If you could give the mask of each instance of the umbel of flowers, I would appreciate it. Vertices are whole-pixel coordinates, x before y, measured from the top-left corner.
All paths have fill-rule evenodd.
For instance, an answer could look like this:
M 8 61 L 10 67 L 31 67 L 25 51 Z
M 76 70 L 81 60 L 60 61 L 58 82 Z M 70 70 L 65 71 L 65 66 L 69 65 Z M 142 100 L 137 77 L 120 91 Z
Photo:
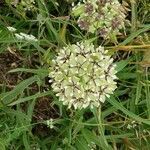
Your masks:
M 108 38 L 112 36 L 112 35 L 116 35 L 119 34 L 119 30 L 124 28 L 124 24 L 126 16 L 126 12 L 125 7 L 122 6 L 118 1 L 119 0 L 83 0 L 83 3 L 80 3 L 79 1 L 78 5 L 74 6 L 73 9 L 73 15 L 75 16 L 79 16 L 78 21 L 77 20 L 78 25 L 81 29 L 91 33 L 95 33 L 97 32 L 100 36 L 104 38 Z
M 22 8 L 26 11 L 30 11 L 34 10 L 35 6 L 34 7 L 35 3 L 35 0 L 19 0 L 21 1 L 17 0 L 15 0 L 17 1 L 13 0 L 11 4 L 18 8 Z
M 99 107 L 105 100 L 116 88 L 116 82 L 114 81 L 117 77 L 116 76 L 115 64 L 113 64 L 113 59 L 107 54 L 107 50 L 106 52 L 103 47 L 99 46 L 100 47 L 95 48 L 93 44 L 86 41 L 84 42 L 78 43 L 77 44 L 69 45 L 59 50 L 57 57 L 51 62 L 49 77 L 51 78 L 50 82 L 52 82 L 52 86 L 53 90 L 57 93 L 56 96 L 58 96 L 60 101 L 62 101 L 64 105 L 68 105 L 69 108 L 73 106 L 76 110 L 78 108 L 80 109 L 85 108 L 90 106 L 91 108 L 95 107 Z

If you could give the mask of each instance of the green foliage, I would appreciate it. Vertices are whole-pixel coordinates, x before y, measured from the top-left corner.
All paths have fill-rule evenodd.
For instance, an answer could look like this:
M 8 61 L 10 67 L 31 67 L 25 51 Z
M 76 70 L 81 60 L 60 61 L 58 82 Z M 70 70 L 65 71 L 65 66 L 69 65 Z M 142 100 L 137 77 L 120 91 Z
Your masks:
M 150 27 L 149 16 L 149 0 L 139 0 L 136 4 L 132 0 L 128 7 L 132 10 L 128 17 L 132 24 L 126 28 L 127 35 L 118 36 L 118 45 L 109 40 L 105 40 L 93 34 L 86 34 L 78 28 L 75 18 L 70 17 L 71 11 L 71 5 L 69 2 L 60 0 L 51 0 L 47 1 L 39 0 L 35 0 L 34 10 L 25 10 L 23 5 L 20 4 L 16 7 L 12 5 L 10 0 L 0 1 L 0 92 L 0 150 L 65 150 L 88 150 L 92 149 L 99 150 L 123 150 L 127 149 L 138 150 L 149 150 L 150 144 L 150 84 L 149 69 L 150 63 L 148 58 L 150 46 L 149 35 Z M 85 109 L 79 110 L 69 109 L 60 102 L 51 88 L 51 84 L 48 81 L 49 66 L 52 60 L 57 54 L 58 49 L 66 45 L 81 41 L 86 39 L 93 42 L 95 46 L 104 45 L 107 50 L 112 54 L 117 65 L 118 87 L 110 98 L 98 109 Z M 33 34 L 38 40 L 37 42 L 27 41 L 23 41 L 16 39 L 12 33 L 6 27 L 11 26 L 17 29 L 17 33 Z M 53 118 L 53 128 L 47 124 Z M 78 2 L 74 0 L 75 4 Z

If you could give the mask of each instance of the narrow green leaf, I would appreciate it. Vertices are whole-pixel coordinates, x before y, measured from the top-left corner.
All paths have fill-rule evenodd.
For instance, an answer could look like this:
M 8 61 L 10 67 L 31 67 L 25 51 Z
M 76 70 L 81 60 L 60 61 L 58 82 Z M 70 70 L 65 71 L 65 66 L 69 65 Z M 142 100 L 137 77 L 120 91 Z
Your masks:
M 23 137 L 23 142 L 25 149 L 26 150 L 31 150 L 29 143 L 28 136 L 26 132 L 24 130 Z
M 48 69 L 40 69 L 42 68 L 38 69 L 34 69 L 20 68 L 15 68 L 17 69 L 10 70 L 9 73 L 20 72 L 27 72 L 37 74 L 45 74 L 43 75 L 48 76 L 48 72 L 49 74 Z
M 88 148 L 88 143 L 86 141 L 83 137 L 78 137 L 76 141 L 75 146 L 77 149 L 78 150 L 90 150 L 89 146 Z
M 118 62 L 116 62 L 117 67 L 116 65 L 116 71 L 119 72 L 122 70 L 128 65 L 129 61 L 130 60 L 122 60 Z
M 144 28 L 140 29 L 135 32 L 134 32 L 125 40 L 120 44 L 118 45 L 125 45 L 129 43 L 135 38 L 142 33 L 143 33 L 150 30 L 150 25 L 146 26 Z
M 146 124 L 150 125 L 150 120 L 144 119 L 133 113 L 127 110 L 122 104 L 123 103 L 119 103 L 112 95 L 112 97 L 107 99 L 108 102 L 112 104 L 115 108 L 123 112 L 124 113 L 128 116 L 139 122 L 142 122 Z
M 7 105 L 9 106 L 13 106 L 17 104 L 18 104 L 32 100 L 37 98 L 49 95 L 53 97 L 54 97 L 56 96 L 52 93 L 54 92 L 48 91 L 47 92 L 39 93 L 34 94 L 36 95 L 27 96 L 29 97 L 20 98 L 17 100 Z
M 34 77 L 31 77 L 23 81 L 16 86 L 13 90 L 9 92 L 5 95 L 3 96 L 1 100 L 2 100 L 3 104 L 8 104 L 12 102 L 16 97 L 24 91 L 24 89 L 25 89 L 30 85 L 36 81 L 38 81 L 39 80 L 37 76 L 32 76 Z

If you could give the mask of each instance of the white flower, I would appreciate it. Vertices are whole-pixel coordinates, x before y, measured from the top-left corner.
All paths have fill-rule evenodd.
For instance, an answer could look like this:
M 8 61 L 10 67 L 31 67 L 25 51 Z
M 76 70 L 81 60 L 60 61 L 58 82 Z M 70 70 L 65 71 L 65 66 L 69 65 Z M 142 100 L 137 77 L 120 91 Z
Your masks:
M 17 29 L 13 27 L 8 26 L 7 29 L 11 32 L 15 32 Z
M 99 107 L 101 102 L 104 103 L 106 98 L 116 89 L 116 82 L 113 80 L 117 78 L 115 74 L 116 74 L 116 70 L 115 69 L 116 65 L 112 64 L 112 58 L 106 54 L 106 53 L 103 47 L 99 46 L 98 48 L 94 48 L 94 45 L 86 41 L 79 43 L 75 44 L 65 47 L 59 51 L 58 55 L 55 60 L 52 60 L 52 63 L 50 67 L 50 71 L 49 76 L 53 81 L 52 86 L 53 90 L 57 93 L 57 96 L 59 96 L 59 100 L 63 102 L 64 105 L 68 105 L 68 107 L 74 106 L 75 109 L 79 108 L 79 109 L 88 107 L 89 105 L 91 108 L 95 107 Z
M 24 8 L 25 11 L 30 11 L 35 9 L 34 3 L 35 5 L 35 0 L 23 0 L 17 1 L 19 0 L 14 0 L 14 2 L 10 3 L 16 7 L 18 6 L 19 8 L 20 6 Z
M 52 118 L 49 119 L 51 120 L 47 120 L 46 123 L 49 128 L 52 129 L 54 128 L 54 122 Z
M 127 125 L 127 129 L 133 129 L 137 127 L 140 123 L 137 122 L 133 120 L 130 124 Z
M 19 34 L 25 38 L 25 40 L 30 41 L 38 41 L 33 35 L 29 35 L 24 33 L 21 33 Z
M 127 127 L 127 129 L 131 129 L 132 127 L 132 125 L 128 124 Z
M 15 33 L 15 37 L 19 40 L 23 40 L 24 38 L 24 37 L 17 33 Z
M 16 38 L 20 40 L 32 41 L 37 42 L 38 41 L 33 35 L 29 35 L 24 33 L 18 33 L 20 34 L 16 33 L 15 34 Z

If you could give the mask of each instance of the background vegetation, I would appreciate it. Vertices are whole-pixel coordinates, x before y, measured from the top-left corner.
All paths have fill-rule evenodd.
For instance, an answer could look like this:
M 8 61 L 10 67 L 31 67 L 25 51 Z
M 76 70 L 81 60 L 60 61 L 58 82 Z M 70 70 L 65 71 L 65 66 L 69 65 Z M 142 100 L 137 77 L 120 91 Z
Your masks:
M 126 28 L 126 35 L 119 36 L 117 45 L 110 41 L 104 41 L 100 38 L 93 35 L 87 35 L 79 29 L 74 18 L 70 16 L 71 10 L 71 1 L 53 0 L 37 0 L 31 11 L 25 11 L 23 5 L 14 7 L 11 0 L 0 1 L 0 92 L 0 150 L 78 150 L 85 150 L 100 149 L 105 150 L 109 149 L 120 150 L 150 150 L 150 82 L 149 78 L 150 54 L 150 4 L 149 0 L 125 0 L 128 5 L 129 13 L 127 18 L 132 24 Z M 99 118 L 95 117 L 95 111 L 91 112 L 90 109 L 80 110 L 70 110 L 59 102 L 52 90 L 48 82 L 49 64 L 59 48 L 69 43 L 74 43 L 88 38 L 95 39 L 95 44 L 102 44 L 114 55 L 115 61 L 118 65 L 118 88 L 110 99 L 102 105 L 102 111 Z M 6 27 L 11 26 L 16 28 L 17 32 L 21 32 L 34 35 L 38 40 L 38 42 L 21 41 L 16 39 L 12 33 Z

